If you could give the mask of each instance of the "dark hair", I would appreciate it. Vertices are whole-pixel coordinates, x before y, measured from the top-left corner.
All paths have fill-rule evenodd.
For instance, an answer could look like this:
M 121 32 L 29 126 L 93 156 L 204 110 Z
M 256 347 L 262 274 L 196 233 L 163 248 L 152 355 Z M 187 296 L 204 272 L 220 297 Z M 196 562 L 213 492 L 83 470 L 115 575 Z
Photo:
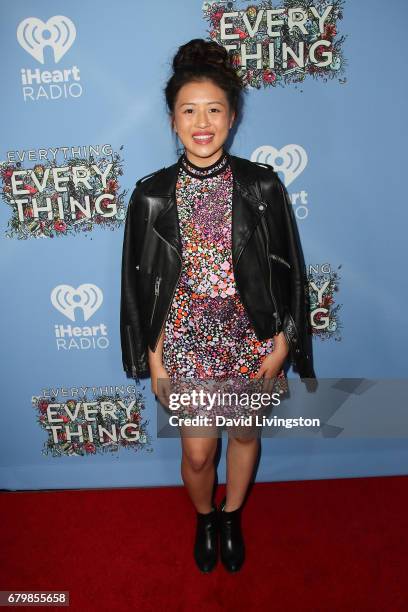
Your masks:
M 207 41 L 203 39 L 196 38 L 180 46 L 177 51 L 172 61 L 173 73 L 169 79 L 164 90 L 166 102 L 169 113 L 173 114 L 177 95 L 182 86 L 192 81 L 210 80 L 224 90 L 229 103 L 230 109 L 236 113 L 236 118 L 240 114 L 243 103 L 242 93 L 245 89 L 244 83 L 236 71 L 227 50 L 221 45 L 214 41 Z

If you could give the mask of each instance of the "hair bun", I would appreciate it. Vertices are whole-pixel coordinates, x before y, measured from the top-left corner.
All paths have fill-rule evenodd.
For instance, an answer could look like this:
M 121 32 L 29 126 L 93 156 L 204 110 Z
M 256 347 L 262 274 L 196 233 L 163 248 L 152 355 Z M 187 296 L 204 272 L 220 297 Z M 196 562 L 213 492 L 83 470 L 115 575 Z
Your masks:
M 214 41 L 207 41 L 197 38 L 190 41 L 180 47 L 173 60 L 173 69 L 175 72 L 181 70 L 199 68 L 204 66 L 212 67 L 218 69 L 222 68 L 227 69 L 231 69 L 230 59 L 228 53 L 224 47 Z
M 234 56 L 230 55 L 226 48 L 214 40 L 208 40 L 196 38 L 189 41 L 178 48 L 172 60 L 172 72 L 164 89 L 166 104 L 173 122 L 177 96 L 182 87 L 191 82 L 210 81 L 225 92 L 228 102 L 228 106 L 236 116 L 240 115 L 243 104 L 242 93 L 247 91 L 241 74 L 236 69 Z

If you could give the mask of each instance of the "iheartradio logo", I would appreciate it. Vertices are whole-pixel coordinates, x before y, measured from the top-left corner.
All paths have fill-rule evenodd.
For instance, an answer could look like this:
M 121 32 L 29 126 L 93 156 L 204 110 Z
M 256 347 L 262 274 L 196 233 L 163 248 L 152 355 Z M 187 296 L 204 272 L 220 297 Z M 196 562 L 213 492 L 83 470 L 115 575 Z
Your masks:
M 51 302 L 56 309 L 71 321 L 75 323 L 77 321 L 76 312 L 77 307 L 82 311 L 84 321 L 88 321 L 102 305 L 103 299 L 103 293 L 99 287 L 90 283 L 86 283 L 75 288 L 69 285 L 59 285 L 54 288 L 51 293 Z M 69 351 L 75 349 L 85 350 L 94 349 L 105 349 L 109 347 L 109 339 L 106 323 L 97 323 L 99 324 L 87 325 L 55 324 L 54 329 L 57 351 Z
M 75 309 L 80 308 L 83 312 L 84 320 L 87 321 L 99 308 L 103 301 L 103 295 L 101 289 L 95 285 L 90 283 L 81 285 L 76 289 L 69 285 L 59 285 L 55 287 L 51 293 L 51 302 L 55 308 L 73 322 L 75 322 Z
M 268 164 L 272 166 L 277 174 L 281 174 L 280 180 L 287 189 L 303 172 L 308 164 L 308 157 L 305 149 L 300 144 L 288 144 L 279 149 L 271 145 L 262 145 L 255 149 L 249 159 L 254 162 Z M 309 213 L 309 193 L 303 188 L 298 187 L 298 191 L 288 194 L 293 207 L 293 211 L 297 219 L 303 219 L 307 217 Z
M 22 48 L 39 62 L 44 65 L 44 48 L 49 45 L 53 50 L 55 63 L 58 63 L 71 47 L 76 37 L 76 29 L 74 23 L 66 16 L 59 15 L 51 17 L 46 23 L 35 17 L 30 17 L 25 19 L 18 25 L 17 32 L 17 39 Z
M 53 53 L 54 64 L 58 64 L 72 46 L 76 38 L 76 28 L 72 20 L 62 14 L 50 18 L 45 22 L 36 17 L 29 17 L 20 22 L 17 28 L 17 40 L 21 47 L 40 64 L 45 65 L 45 48 L 50 47 Z M 70 67 L 56 68 L 52 70 L 28 67 L 21 67 L 21 77 L 22 91 L 24 102 L 38 102 L 80 97 L 83 91 L 81 83 L 80 70 L 78 66 L 74 65 Z
M 269 145 L 263 145 L 254 150 L 251 156 L 251 161 L 269 164 L 273 166 L 275 171 L 283 173 L 285 186 L 288 187 L 304 170 L 308 162 L 308 157 L 306 151 L 301 145 L 295 144 L 289 144 L 279 149 Z

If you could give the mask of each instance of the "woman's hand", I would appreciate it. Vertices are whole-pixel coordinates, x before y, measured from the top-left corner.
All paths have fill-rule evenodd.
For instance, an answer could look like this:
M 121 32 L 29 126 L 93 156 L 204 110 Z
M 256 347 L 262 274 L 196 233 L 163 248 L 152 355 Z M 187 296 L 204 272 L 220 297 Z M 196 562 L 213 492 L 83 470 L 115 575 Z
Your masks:
M 281 331 L 278 335 L 274 336 L 274 350 L 266 357 L 265 357 L 254 379 L 264 378 L 262 390 L 266 392 L 270 392 L 273 390 L 274 380 L 282 368 L 288 354 L 289 350 L 284 334 Z
M 162 363 L 150 363 L 151 387 L 152 391 L 159 401 L 164 405 L 168 407 L 169 403 L 170 385 L 170 378 L 167 371 Z
M 151 351 L 149 346 L 148 353 L 149 365 L 151 381 L 151 389 L 155 396 L 164 406 L 169 407 L 170 382 L 170 378 L 167 371 L 164 366 L 162 360 L 164 336 L 164 329 L 159 338 L 155 352 Z

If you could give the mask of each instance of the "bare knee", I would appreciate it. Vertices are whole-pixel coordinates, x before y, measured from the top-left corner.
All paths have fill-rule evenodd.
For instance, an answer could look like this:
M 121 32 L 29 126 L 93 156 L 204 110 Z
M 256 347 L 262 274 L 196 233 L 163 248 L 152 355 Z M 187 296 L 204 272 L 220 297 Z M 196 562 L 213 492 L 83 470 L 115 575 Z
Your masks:
M 231 433 L 229 436 L 229 442 L 232 443 L 236 443 L 240 445 L 247 445 L 245 446 L 253 445 L 257 444 L 259 440 L 257 436 L 254 434 L 250 434 L 236 435 Z
M 212 464 L 213 460 L 213 452 L 205 451 L 198 449 L 192 449 L 183 452 L 183 458 L 188 464 L 191 469 L 196 472 L 200 472 L 208 468 Z

